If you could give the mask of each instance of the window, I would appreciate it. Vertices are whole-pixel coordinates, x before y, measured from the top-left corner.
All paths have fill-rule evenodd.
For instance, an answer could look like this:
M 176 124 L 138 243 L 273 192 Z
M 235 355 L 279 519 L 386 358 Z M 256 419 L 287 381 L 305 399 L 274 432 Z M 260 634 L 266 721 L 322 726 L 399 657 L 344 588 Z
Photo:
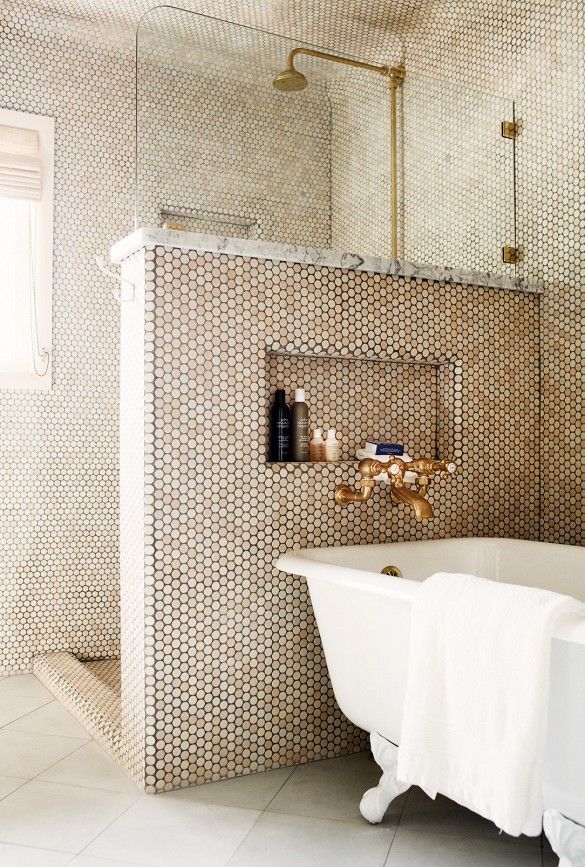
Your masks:
M 52 369 L 51 324 L 53 204 L 53 119 L 9 110 L 0 110 L 0 389 L 50 390 Z

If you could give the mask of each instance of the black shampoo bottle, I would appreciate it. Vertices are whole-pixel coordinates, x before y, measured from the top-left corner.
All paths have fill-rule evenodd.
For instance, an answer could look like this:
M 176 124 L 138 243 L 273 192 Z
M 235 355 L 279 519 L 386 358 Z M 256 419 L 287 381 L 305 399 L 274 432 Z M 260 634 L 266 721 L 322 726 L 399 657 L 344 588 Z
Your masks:
M 291 418 L 290 410 L 286 403 L 284 389 L 277 389 L 275 395 L 274 401 L 270 410 L 269 453 L 269 459 L 272 461 L 286 461 L 290 459 L 290 440 Z

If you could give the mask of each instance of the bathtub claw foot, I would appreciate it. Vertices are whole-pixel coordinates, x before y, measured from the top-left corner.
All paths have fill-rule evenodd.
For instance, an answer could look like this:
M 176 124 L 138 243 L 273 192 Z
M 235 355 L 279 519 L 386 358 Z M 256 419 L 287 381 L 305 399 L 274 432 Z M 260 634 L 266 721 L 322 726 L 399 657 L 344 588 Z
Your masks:
M 398 753 L 398 748 L 392 743 L 373 731 L 370 736 L 371 747 L 376 762 L 381 768 L 383 773 L 377 786 L 366 791 L 360 802 L 360 813 L 369 823 L 376 824 L 381 822 L 391 802 L 399 795 L 408 789 L 409 785 L 398 781 L 396 776 Z
M 585 827 L 574 822 L 564 816 L 557 810 L 550 809 L 545 811 L 543 824 L 545 834 L 553 850 L 560 857 L 559 867 L 585 867 Z

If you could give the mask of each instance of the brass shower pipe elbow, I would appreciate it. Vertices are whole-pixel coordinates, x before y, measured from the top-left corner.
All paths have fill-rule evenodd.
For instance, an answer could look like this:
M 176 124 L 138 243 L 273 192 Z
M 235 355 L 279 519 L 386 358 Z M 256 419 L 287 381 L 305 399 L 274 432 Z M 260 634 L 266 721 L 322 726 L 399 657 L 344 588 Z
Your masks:
M 335 491 L 335 500 L 338 505 L 345 506 L 352 502 L 364 502 L 369 499 L 375 486 L 375 477 L 383 473 L 387 474 L 392 494 L 397 501 L 409 504 L 413 509 L 418 520 L 432 517 L 433 509 L 426 496 L 431 476 L 440 473 L 447 475 L 455 473 L 456 467 L 452 461 L 438 460 L 423 458 L 407 462 L 399 458 L 393 458 L 388 462 L 382 462 L 372 458 L 367 458 L 360 461 L 358 468 L 361 478 L 357 485 L 357 489 L 345 484 L 337 485 Z M 406 486 L 405 477 L 406 472 L 416 473 L 416 490 Z
M 294 60 L 296 56 L 301 55 L 309 56 L 342 64 L 374 72 L 388 76 L 390 75 L 390 66 L 373 64 L 336 55 L 315 49 L 300 47 L 296 47 L 289 52 L 287 63 L 289 69 L 294 68 Z

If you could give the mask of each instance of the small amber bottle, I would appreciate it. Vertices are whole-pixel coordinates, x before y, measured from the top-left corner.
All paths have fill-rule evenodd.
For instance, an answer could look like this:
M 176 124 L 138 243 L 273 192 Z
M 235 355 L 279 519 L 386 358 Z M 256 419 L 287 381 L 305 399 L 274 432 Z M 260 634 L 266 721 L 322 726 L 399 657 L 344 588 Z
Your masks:
M 323 439 L 321 429 L 315 429 L 313 433 L 313 437 L 309 445 L 310 462 L 320 462 L 326 460 L 325 447 L 325 442 Z

